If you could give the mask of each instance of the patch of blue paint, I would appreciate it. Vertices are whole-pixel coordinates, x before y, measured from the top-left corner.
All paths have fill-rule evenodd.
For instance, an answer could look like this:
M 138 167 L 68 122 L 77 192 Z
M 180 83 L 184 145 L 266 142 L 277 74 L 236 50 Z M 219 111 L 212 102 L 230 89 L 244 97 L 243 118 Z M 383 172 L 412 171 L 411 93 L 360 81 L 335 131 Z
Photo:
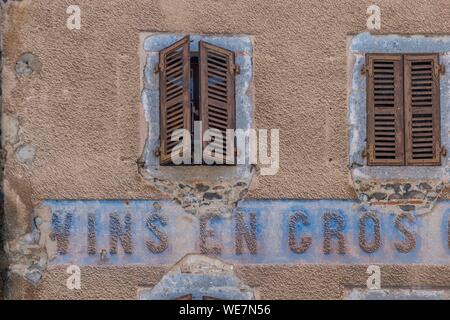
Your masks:
M 231 215 L 214 218 L 208 224 L 208 228 L 214 230 L 214 235 L 206 240 L 207 244 L 221 247 L 222 251 L 218 258 L 233 263 L 297 264 L 301 263 L 330 264 L 450 264 L 450 251 L 448 245 L 448 221 L 450 214 L 450 201 L 442 201 L 437 203 L 432 212 L 426 215 L 417 215 L 413 212 L 414 221 L 402 220 L 402 225 L 414 235 L 415 245 L 407 252 L 401 252 L 396 248 L 396 244 L 405 244 L 407 240 L 402 232 L 395 226 L 396 213 L 384 213 L 375 209 L 370 210 L 376 215 L 381 227 L 380 247 L 373 254 L 364 251 L 360 243 L 360 221 L 362 214 L 368 209 L 354 201 L 348 200 L 251 200 L 242 202 Z M 66 254 L 59 254 L 49 264 L 71 263 L 81 265 L 97 265 L 148 264 L 152 265 L 173 264 L 186 254 L 193 253 L 200 253 L 200 235 L 199 220 L 194 216 L 188 214 L 177 204 L 167 201 L 134 200 L 74 201 L 47 200 L 41 205 L 49 207 L 53 215 L 57 215 L 61 223 L 69 212 L 73 217 Z M 130 214 L 132 218 L 131 232 L 132 254 L 125 253 L 119 240 L 117 254 L 110 254 L 110 213 L 117 213 L 123 223 L 125 215 Z M 257 253 L 251 255 L 244 240 L 243 254 L 236 254 L 236 210 L 243 214 L 245 223 L 249 226 L 250 214 L 256 213 L 256 227 Z M 345 254 L 338 254 L 338 237 L 331 237 L 331 253 L 324 254 L 325 229 L 325 215 L 331 212 L 343 217 L 344 227 L 342 231 L 345 247 Z M 167 236 L 167 248 L 160 253 L 151 253 L 145 243 L 149 240 L 157 242 L 161 240 L 146 224 L 148 216 L 156 213 L 168 220 L 166 226 L 156 222 L 157 229 Z M 308 223 L 298 223 L 293 230 L 296 241 L 306 236 L 311 238 L 312 242 L 304 253 L 296 253 L 289 245 L 289 219 L 297 212 L 304 214 Z M 96 254 L 88 255 L 88 213 L 94 213 L 96 217 Z M 375 237 L 372 223 L 366 223 L 366 238 L 369 243 Z M 107 254 L 105 260 L 100 260 L 100 253 L 103 249 Z M 329 225 L 333 228 L 339 228 L 335 221 Z
M 193 35 L 189 35 L 190 39 L 190 52 L 197 52 L 199 49 L 199 41 L 204 41 L 227 49 L 236 52 L 244 52 L 251 56 L 252 54 L 252 46 L 251 39 L 247 36 L 241 36 L 237 35 L 229 36 L 197 35 Z M 187 34 L 156 34 L 146 38 L 144 45 L 144 50 L 148 52 L 158 52 L 166 48 L 185 37 Z
M 427 52 L 429 53 L 450 52 L 450 37 L 446 36 L 434 36 L 414 35 L 408 36 L 391 34 L 393 35 L 373 35 L 368 32 L 364 32 L 357 35 L 353 38 L 350 47 L 353 52 L 363 53 L 367 52 L 378 53 L 422 53 Z

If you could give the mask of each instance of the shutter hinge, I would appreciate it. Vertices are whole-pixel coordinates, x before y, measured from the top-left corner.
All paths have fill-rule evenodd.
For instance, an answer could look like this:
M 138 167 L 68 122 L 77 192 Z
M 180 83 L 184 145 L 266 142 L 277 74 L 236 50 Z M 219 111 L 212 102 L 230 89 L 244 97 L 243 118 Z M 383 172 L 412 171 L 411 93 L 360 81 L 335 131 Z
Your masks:
M 161 155 L 161 151 L 160 147 L 156 147 L 158 148 L 155 148 L 154 153 L 156 157 L 159 157 Z
M 369 145 L 363 150 L 362 155 L 363 158 L 367 158 L 372 160 L 373 153 L 374 149 L 374 145 Z
M 364 64 L 361 70 L 361 73 L 364 75 L 372 76 L 373 75 L 373 71 L 370 65 L 369 66 L 365 64 L 365 66 Z
M 136 161 L 136 162 L 139 168 L 144 168 L 145 166 L 145 162 L 142 157 L 140 158 Z
M 435 77 L 438 77 L 440 73 L 441 75 L 445 74 L 445 65 L 443 64 L 435 64 L 434 67 Z
M 241 70 L 240 71 L 240 66 L 235 64 L 234 66 L 233 64 L 232 70 L 232 74 L 235 75 L 239 75 Z
M 439 153 L 441 157 L 446 157 L 447 155 L 447 149 L 444 147 L 439 147 Z
M 164 67 L 162 63 L 158 64 L 157 63 L 154 67 L 154 73 L 158 73 L 164 71 Z

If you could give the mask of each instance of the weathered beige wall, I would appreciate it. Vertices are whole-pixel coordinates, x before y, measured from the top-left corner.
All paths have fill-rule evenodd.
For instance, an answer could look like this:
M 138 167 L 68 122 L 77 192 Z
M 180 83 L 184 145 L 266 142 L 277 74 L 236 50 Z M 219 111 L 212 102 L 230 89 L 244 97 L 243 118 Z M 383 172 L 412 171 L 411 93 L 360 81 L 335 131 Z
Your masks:
M 360 287 L 365 287 L 367 278 L 366 272 L 367 266 L 319 266 L 315 265 L 273 266 L 261 265 L 263 266 L 235 266 L 236 273 L 243 282 L 256 289 L 256 296 L 261 299 L 342 299 L 344 293 L 347 288 Z M 141 266 L 113 267 L 81 267 L 82 277 L 82 290 L 68 290 L 65 284 L 67 277 L 65 266 L 52 267 L 37 287 L 33 287 L 19 278 L 14 279 L 19 285 L 15 286 L 9 294 L 16 298 L 55 299 L 137 299 L 137 288 L 151 288 L 157 284 L 170 267 L 159 267 L 149 268 Z M 440 288 L 448 289 L 450 282 L 450 266 L 382 266 L 382 279 L 383 287 L 392 288 L 412 287 L 417 289 L 424 288 L 436 290 Z
M 347 36 L 366 31 L 366 9 L 373 1 L 345 0 L 292 0 L 284 1 L 262 0 L 159 0 L 116 0 L 102 1 L 78 0 L 77 4 L 82 8 L 82 27 L 79 32 L 66 29 L 66 8 L 72 1 L 25 0 L 6 7 L 2 27 L 4 41 L 3 102 L 4 113 L 19 121 L 18 144 L 29 144 L 37 149 L 31 165 L 18 163 L 12 144 L 6 143 L 5 197 L 10 239 L 30 231 L 32 207 L 44 199 L 149 199 L 165 197 L 138 175 L 136 162 L 143 150 L 146 128 L 140 103 L 142 70 L 140 63 L 139 34 L 146 31 L 253 35 L 255 41 L 254 54 L 255 120 L 258 128 L 279 128 L 281 132 L 280 172 L 275 176 L 257 177 L 252 186 L 248 198 L 345 199 L 355 197 L 347 166 Z M 262 298 L 335 298 L 340 296 L 343 286 L 353 282 L 363 286 L 366 278 L 363 267 L 284 266 L 239 267 L 239 271 L 249 284 L 259 287 Z M 138 286 L 152 286 L 162 275 L 165 268 L 126 267 L 127 272 L 120 268 L 86 267 L 87 289 L 77 294 L 64 291 L 64 269 L 51 269 L 37 288 L 32 289 L 18 280 L 11 285 L 10 297 L 61 298 L 134 298 Z M 408 34 L 450 34 L 450 3 L 446 0 L 380 0 L 375 2 L 382 8 L 382 32 Z M 390 267 L 387 276 L 396 285 L 421 284 L 450 285 L 449 270 L 436 268 Z M 32 52 L 41 60 L 42 70 L 28 78 L 16 78 L 15 63 L 23 52 Z

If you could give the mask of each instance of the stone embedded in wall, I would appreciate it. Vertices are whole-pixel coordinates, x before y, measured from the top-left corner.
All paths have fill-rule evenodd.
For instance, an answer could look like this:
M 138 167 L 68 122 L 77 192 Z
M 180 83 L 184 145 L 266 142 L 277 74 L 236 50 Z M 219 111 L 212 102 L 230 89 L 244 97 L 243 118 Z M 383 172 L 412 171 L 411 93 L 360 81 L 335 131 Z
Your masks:
M 388 208 L 395 207 L 403 211 L 413 211 L 419 214 L 429 212 L 439 197 L 445 186 L 442 181 L 427 181 L 423 180 L 419 181 L 398 181 L 384 182 L 377 180 L 354 180 L 354 187 L 359 199 L 363 205 L 374 205 Z
M 6 245 L 6 250 L 9 260 L 9 272 L 21 275 L 31 283 L 36 284 L 39 282 L 47 265 L 47 258 L 45 248 L 39 245 L 40 233 L 38 228 L 35 225 L 32 232 L 12 241 L 8 242 Z
M 15 152 L 16 158 L 19 163 L 27 165 L 31 165 L 34 159 L 36 151 L 36 149 L 33 145 L 27 144 L 25 144 L 18 147 Z
M 2 114 L 1 128 L 2 136 L 2 141 L 3 145 L 7 144 L 14 145 L 19 142 L 19 120 L 14 116 L 7 113 Z
M 162 191 L 166 193 L 188 213 L 196 215 L 200 215 L 206 211 L 213 209 L 220 214 L 226 213 L 231 209 L 235 207 L 237 202 L 243 198 L 248 191 L 248 185 L 251 181 L 241 181 L 236 178 L 236 181 L 222 180 L 224 181 L 212 181 L 204 180 L 200 182 L 182 180 L 178 181 L 164 180 L 154 178 L 153 181 L 155 186 Z M 185 168 L 186 172 L 189 172 L 189 168 Z
M 32 231 L 6 243 L 5 248 L 9 264 L 8 273 L 16 274 L 21 276 L 33 285 L 37 285 L 41 279 L 46 268 L 49 260 L 56 256 L 57 252 L 57 242 L 52 239 L 52 214 L 48 207 L 39 207 L 35 209 Z
M 15 66 L 16 74 L 17 76 L 21 77 L 25 77 L 30 76 L 34 73 L 36 73 L 40 72 L 42 66 L 40 61 L 38 57 L 35 55 L 31 53 L 23 53 L 19 58 L 16 63 L 16 68 Z

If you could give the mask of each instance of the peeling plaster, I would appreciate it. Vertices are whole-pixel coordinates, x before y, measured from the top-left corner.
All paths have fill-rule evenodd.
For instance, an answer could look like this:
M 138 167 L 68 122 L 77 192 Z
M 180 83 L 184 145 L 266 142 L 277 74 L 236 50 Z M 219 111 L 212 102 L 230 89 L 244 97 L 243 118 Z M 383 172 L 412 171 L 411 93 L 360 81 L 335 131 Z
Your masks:
M 2 141 L 3 139 L 2 145 L 10 144 L 11 145 L 15 145 L 19 140 L 19 121 L 15 116 L 5 113 L 2 116 L 1 126 L 2 130 Z
M 6 243 L 5 250 L 9 259 L 9 273 L 17 274 L 23 277 L 33 285 L 37 285 L 41 279 L 46 268 L 48 260 L 56 255 L 56 242 L 51 239 L 51 212 L 49 208 L 45 206 L 39 206 L 35 208 L 32 229 L 32 231 Z

